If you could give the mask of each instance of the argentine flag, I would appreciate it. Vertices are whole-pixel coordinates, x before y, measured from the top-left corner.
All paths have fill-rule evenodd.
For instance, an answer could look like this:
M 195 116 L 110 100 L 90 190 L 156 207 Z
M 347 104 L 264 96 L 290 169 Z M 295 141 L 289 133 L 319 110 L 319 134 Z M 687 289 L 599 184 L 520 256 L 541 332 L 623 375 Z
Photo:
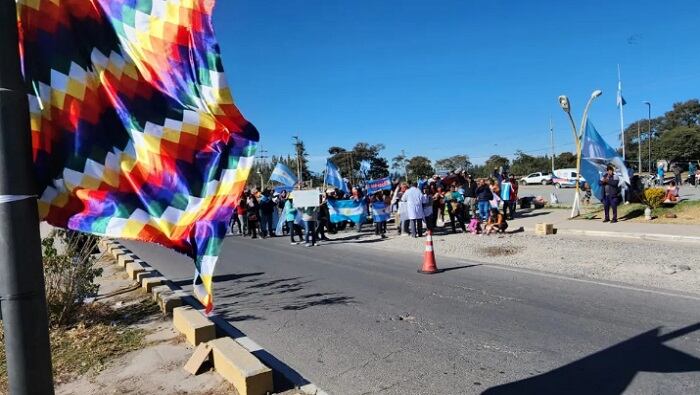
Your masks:
M 324 183 L 334 186 L 346 193 L 350 193 L 347 184 L 343 179 L 337 167 L 329 160 L 327 160 L 326 168 L 326 172 L 324 180 Z
M 390 217 L 391 213 L 391 206 L 386 204 L 383 202 L 378 201 L 371 204 L 372 208 L 372 214 L 374 222 L 379 222 L 388 221 Z
M 293 173 L 287 166 L 280 162 L 278 162 L 275 167 L 270 177 L 270 180 L 276 181 L 281 183 L 286 186 L 293 186 L 297 184 L 297 177 Z
M 338 223 L 344 221 L 351 221 L 358 224 L 365 222 L 366 218 L 365 205 L 363 201 L 347 200 L 328 200 L 328 205 L 331 223 Z

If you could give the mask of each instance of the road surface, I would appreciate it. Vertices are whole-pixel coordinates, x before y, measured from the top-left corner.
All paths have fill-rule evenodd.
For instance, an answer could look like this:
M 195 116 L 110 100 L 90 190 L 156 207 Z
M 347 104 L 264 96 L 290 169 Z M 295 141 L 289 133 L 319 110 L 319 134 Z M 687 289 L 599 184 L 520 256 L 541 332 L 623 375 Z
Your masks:
M 290 245 L 287 238 L 259 240 L 236 237 L 227 238 L 218 263 L 215 290 L 217 311 L 264 348 L 330 394 L 563 394 L 699 394 L 700 386 L 700 298 L 614 284 L 564 278 L 546 274 L 440 257 L 437 245 L 439 267 L 450 270 L 434 275 L 417 274 L 423 251 L 386 252 L 372 235 L 355 241 L 350 233 L 336 236 L 347 240 L 312 248 Z M 128 247 L 172 280 L 186 287 L 192 276 L 193 266 L 187 258 L 154 245 L 126 242 Z

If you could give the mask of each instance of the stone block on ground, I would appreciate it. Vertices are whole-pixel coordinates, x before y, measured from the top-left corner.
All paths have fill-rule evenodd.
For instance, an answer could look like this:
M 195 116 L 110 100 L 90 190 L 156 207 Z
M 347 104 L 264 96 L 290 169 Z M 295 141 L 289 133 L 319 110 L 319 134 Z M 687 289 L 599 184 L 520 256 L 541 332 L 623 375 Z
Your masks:
M 152 277 L 147 277 L 142 279 L 141 281 L 142 287 L 147 293 L 150 293 L 155 286 L 159 286 L 163 284 L 166 280 L 164 277 L 160 276 L 150 276 Z
M 535 229 L 535 233 L 538 235 L 549 235 L 554 234 L 554 226 L 553 224 L 543 223 L 537 223 Z
M 208 342 L 212 349 L 212 359 L 215 370 L 228 381 L 233 384 L 238 393 L 242 395 L 264 395 L 273 392 L 273 375 L 271 369 L 263 364 L 254 356 L 244 348 L 232 339 L 228 337 L 224 337 Z
M 184 370 L 193 375 L 197 375 L 203 364 L 210 359 L 212 347 L 208 343 L 200 343 L 195 350 L 193 354 L 185 365 Z
M 174 309 L 183 306 L 182 294 L 179 292 L 168 291 L 170 292 L 163 293 L 158 296 L 158 304 L 160 308 L 163 313 L 169 315 L 173 313 Z
M 132 280 L 136 280 L 136 276 L 137 274 L 145 271 L 146 270 L 144 266 L 143 267 L 140 263 L 133 261 L 126 263 L 125 267 L 128 275 Z
M 173 308 L 173 322 L 175 327 L 180 333 L 184 334 L 190 344 L 196 346 L 201 343 L 216 339 L 216 331 L 214 323 L 212 322 L 200 312 L 188 306 Z

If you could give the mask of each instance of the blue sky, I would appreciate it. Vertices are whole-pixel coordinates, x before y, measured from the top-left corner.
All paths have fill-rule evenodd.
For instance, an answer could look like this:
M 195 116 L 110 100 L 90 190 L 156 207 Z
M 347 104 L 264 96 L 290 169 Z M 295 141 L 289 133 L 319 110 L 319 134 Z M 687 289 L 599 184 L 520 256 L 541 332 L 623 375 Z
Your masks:
M 410 155 L 424 155 L 434 160 L 456 154 L 467 154 L 478 164 L 492 154 L 511 156 L 518 149 L 537 155 L 549 152 L 549 116 L 554 120 L 556 151 L 573 150 L 571 132 L 556 99 L 561 94 L 569 95 L 577 122 L 591 91 L 600 88 L 604 93 L 592 107 L 591 117 L 600 133 L 613 145 L 618 144 L 619 116 L 616 106 L 617 64 L 621 64 L 626 124 L 647 115 L 643 100 L 652 101 L 652 117 L 670 109 L 673 103 L 700 96 L 700 46 L 698 42 L 700 0 L 535 1 L 505 0 L 486 1 L 350 0 L 218 0 L 213 18 L 227 74 L 240 110 L 260 130 L 262 146 L 272 155 L 292 153 L 292 135 L 299 135 L 305 141 L 313 170 L 321 170 L 329 145 L 350 147 L 359 141 L 386 144 L 385 156 L 390 159 L 403 149 Z

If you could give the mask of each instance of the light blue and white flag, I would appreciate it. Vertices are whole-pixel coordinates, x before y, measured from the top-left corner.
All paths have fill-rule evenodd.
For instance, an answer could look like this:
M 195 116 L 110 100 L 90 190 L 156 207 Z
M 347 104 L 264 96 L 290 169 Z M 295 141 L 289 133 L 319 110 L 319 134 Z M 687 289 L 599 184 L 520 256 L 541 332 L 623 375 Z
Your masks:
M 388 221 L 390 217 L 391 213 L 391 206 L 384 203 L 384 202 L 379 201 L 371 203 L 373 222 L 381 222 Z
M 291 170 L 287 166 L 280 162 L 278 162 L 275 167 L 270 177 L 270 180 L 276 181 L 286 186 L 293 186 L 297 184 L 298 179 Z
M 345 182 L 338 169 L 330 160 L 327 160 L 326 168 L 326 172 L 324 182 L 326 184 L 334 186 L 339 189 L 346 193 L 349 193 L 349 189 L 346 182 Z
M 370 170 L 371 166 L 370 161 L 366 160 L 364 160 L 360 162 L 360 172 L 363 174 L 367 174 Z
M 617 99 L 616 102 L 617 107 L 623 106 L 627 104 L 623 96 L 622 95 L 622 88 L 621 81 L 618 81 Z
M 344 221 L 351 221 L 355 223 L 362 223 L 366 221 L 366 214 L 364 201 L 346 200 L 328 200 L 328 205 L 331 222 L 336 223 Z
M 583 141 L 581 161 L 581 174 L 589 184 L 595 197 L 602 201 L 603 197 L 603 188 L 598 182 L 606 171 L 607 166 L 612 164 L 616 169 L 616 174 L 619 178 L 619 184 L 622 189 L 627 189 L 630 184 L 630 180 L 629 171 L 624 162 L 616 150 L 609 146 L 599 134 L 590 120 L 587 120 Z

